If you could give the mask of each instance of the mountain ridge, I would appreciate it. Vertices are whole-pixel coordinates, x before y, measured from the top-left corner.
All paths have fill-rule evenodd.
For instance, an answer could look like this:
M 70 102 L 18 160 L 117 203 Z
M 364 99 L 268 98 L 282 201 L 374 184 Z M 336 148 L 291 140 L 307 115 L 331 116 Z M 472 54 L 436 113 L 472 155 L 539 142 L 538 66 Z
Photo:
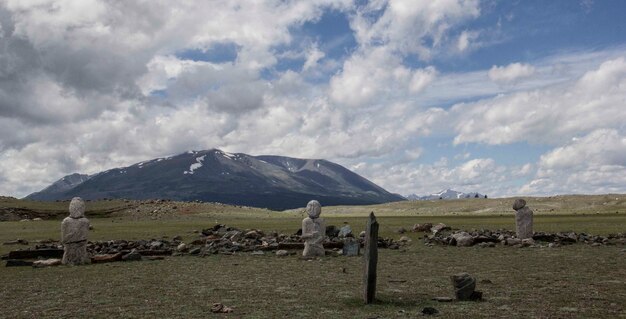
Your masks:
M 137 163 L 126 167 L 114 168 L 92 175 L 82 181 L 72 184 L 67 180 L 78 181 L 81 174 L 70 174 L 41 191 L 28 195 L 27 199 L 50 201 L 67 199 L 78 196 L 88 199 L 116 198 L 139 199 L 161 198 L 188 201 L 198 200 L 267 208 L 280 210 L 305 206 L 309 199 L 317 199 L 324 205 L 348 205 L 375 204 L 393 201 L 405 200 L 402 196 L 390 193 L 372 182 L 338 164 L 322 159 L 303 159 L 272 155 L 253 156 L 242 153 L 230 153 L 215 149 L 199 151 L 191 151 L 167 157 L 158 158 Z M 56 184 L 63 187 L 51 187 Z
M 457 191 L 450 189 L 446 189 L 439 192 L 440 193 L 435 193 L 427 195 L 420 196 L 416 194 L 412 194 L 405 197 L 409 200 L 436 200 L 440 199 L 445 200 L 457 199 L 470 198 L 483 198 L 487 195 L 485 195 L 475 192 L 466 193 Z

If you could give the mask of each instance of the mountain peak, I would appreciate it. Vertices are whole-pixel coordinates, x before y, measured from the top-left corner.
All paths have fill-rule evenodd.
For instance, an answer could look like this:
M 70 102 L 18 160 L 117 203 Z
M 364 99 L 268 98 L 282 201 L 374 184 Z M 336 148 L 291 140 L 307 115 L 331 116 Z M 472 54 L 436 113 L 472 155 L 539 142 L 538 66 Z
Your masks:
M 45 189 L 26 197 L 30 199 L 44 200 L 68 199 L 77 195 L 86 199 L 115 198 L 142 199 L 162 198 L 185 201 L 195 200 L 278 209 L 302 207 L 311 199 L 317 199 L 324 205 L 345 205 L 372 204 L 403 200 L 403 197 L 388 192 L 370 181 L 339 165 L 325 160 L 293 158 L 273 155 L 252 156 L 242 153 L 231 153 L 216 149 L 201 151 L 189 151 L 177 155 L 144 161 L 125 167 L 111 169 L 94 175 L 84 178 L 64 177 L 72 180 L 65 188 Z

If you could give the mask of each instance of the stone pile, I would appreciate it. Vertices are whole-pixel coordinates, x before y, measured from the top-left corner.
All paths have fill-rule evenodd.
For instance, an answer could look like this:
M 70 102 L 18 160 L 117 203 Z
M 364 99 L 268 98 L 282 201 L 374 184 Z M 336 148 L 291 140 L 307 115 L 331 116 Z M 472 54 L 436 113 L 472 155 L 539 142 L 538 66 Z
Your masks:
M 626 245 L 626 233 L 612 234 L 605 236 L 582 233 L 568 232 L 546 233 L 548 232 L 535 232 L 532 238 L 522 239 L 518 238 L 515 231 L 500 229 L 493 231 L 483 229 L 470 231 L 453 230 L 441 231 L 431 234 L 424 235 L 423 241 L 427 245 L 473 246 L 476 245 L 483 247 L 494 247 L 498 244 L 509 246 L 523 247 L 528 246 L 539 247 L 546 244 L 550 247 L 580 243 L 594 246 L 607 245 Z
M 128 260 L 138 260 L 137 255 L 145 256 L 196 255 L 201 256 L 215 254 L 231 254 L 240 252 L 249 253 L 267 251 L 290 250 L 303 250 L 304 242 L 300 236 L 295 234 L 291 235 L 281 234 L 274 232 L 265 232 L 255 229 L 242 230 L 217 223 L 215 226 L 199 231 L 196 238 L 183 242 L 182 237 L 142 240 L 123 240 L 91 241 L 87 242 L 87 253 L 94 259 L 97 255 L 96 262 L 104 262 Z M 49 239 L 37 242 L 34 250 L 18 251 L 12 252 L 16 259 L 24 258 L 37 258 L 41 255 L 36 252 L 45 252 L 45 258 L 56 258 L 63 250 L 63 245 L 58 241 Z M 343 249 L 344 238 L 336 237 L 327 237 L 323 243 L 324 249 Z M 403 243 L 395 241 L 389 238 L 378 238 L 378 248 L 398 249 Z M 364 238 L 354 238 L 362 248 Z M 134 256 L 124 258 L 122 258 L 134 251 Z M 14 259 L 8 255 L 2 259 Z

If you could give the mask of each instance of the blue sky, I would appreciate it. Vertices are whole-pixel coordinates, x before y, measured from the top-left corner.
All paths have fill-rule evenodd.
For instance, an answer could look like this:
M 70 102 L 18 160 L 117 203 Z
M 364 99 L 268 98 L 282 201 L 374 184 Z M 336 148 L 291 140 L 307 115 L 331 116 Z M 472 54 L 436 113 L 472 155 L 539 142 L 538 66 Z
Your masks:
M 332 1 L 226 1 L 115 3 L 93 0 L 77 1 L 43 0 L 35 3 L 7 0 L 0 3 L 0 194 L 22 197 L 72 172 L 90 173 L 195 149 L 219 148 L 231 152 L 328 159 L 345 166 L 393 192 L 427 194 L 447 188 L 498 196 L 626 192 L 626 25 L 624 1 L 495 1 L 461 0 L 419 1 L 412 0 Z

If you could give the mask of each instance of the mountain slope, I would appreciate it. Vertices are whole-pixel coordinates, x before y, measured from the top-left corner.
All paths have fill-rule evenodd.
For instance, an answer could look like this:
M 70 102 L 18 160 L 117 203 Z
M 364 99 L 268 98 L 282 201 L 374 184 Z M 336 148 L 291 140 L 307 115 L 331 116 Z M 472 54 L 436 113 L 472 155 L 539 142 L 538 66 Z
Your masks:
M 351 205 L 380 203 L 403 200 L 401 196 L 390 193 L 364 178 L 337 164 L 324 160 L 301 159 L 278 156 L 252 156 L 241 153 L 231 154 L 213 148 L 213 150 L 189 152 L 166 158 L 160 158 L 98 173 L 68 189 L 61 191 L 49 192 L 45 190 L 29 195 L 27 199 L 42 200 L 68 199 L 74 196 L 80 196 L 86 199 L 117 198 L 139 199 L 162 198 L 187 201 L 196 200 L 278 209 L 285 209 L 305 206 L 310 199 L 317 199 L 324 205 Z

